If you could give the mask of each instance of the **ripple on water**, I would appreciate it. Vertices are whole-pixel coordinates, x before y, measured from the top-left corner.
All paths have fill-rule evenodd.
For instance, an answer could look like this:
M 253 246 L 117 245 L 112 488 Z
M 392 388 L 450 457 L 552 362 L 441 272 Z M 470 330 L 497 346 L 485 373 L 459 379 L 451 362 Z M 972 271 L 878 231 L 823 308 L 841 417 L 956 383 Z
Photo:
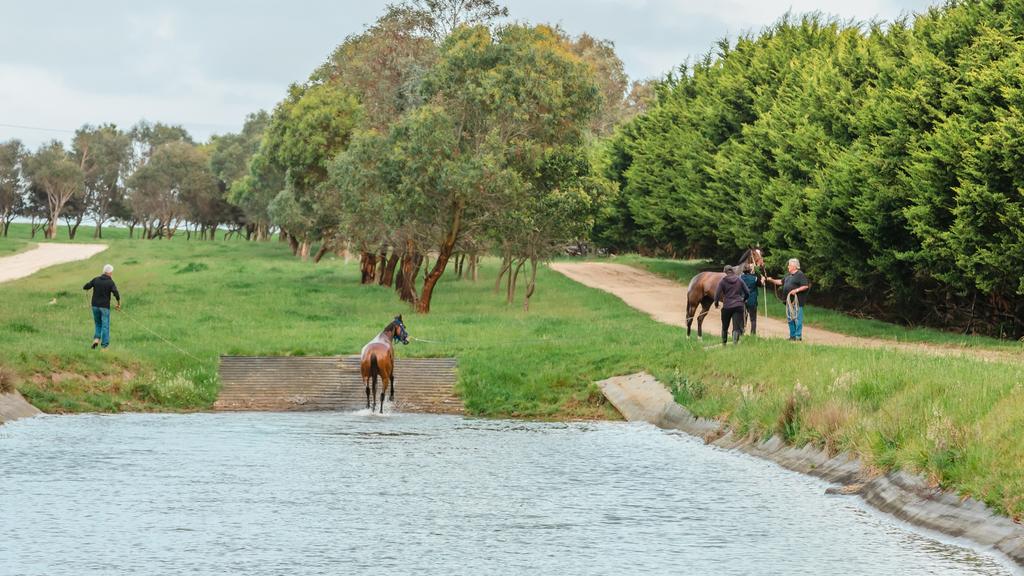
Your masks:
M 537 423 L 361 411 L 352 413 L 142 415 L 47 417 L 19 421 L 0 429 L 0 526 L 7 528 L 0 542 L 0 574 L 291 574 L 609 574 L 662 573 L 766 574 L 1005 574 L 1008 566 L 984 554 L 922 535 L 897 522 L 864 509 L 857 499 L 823 495 L 824 484 L 759 460 L 706 446 L 696 440 L 643 425 L 616 423 Z

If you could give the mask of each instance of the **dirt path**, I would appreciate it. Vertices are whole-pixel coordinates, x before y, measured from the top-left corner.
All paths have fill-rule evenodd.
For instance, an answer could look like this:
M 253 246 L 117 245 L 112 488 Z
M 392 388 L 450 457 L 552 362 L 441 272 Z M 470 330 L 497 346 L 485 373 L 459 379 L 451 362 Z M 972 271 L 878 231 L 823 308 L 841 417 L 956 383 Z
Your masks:
M 107 249 L 107 244 L 84 244 L 48 243 L 39 245 L 33 249 L 10 256 L 0 258 L 0 283 L 18 279 L 28 276 L 46 267 L 89 258 Z
M 648 314 L 657 321 L 685 328 L 685 286 L 673 281 L 627 265 L 591 262 L 569 263 L 550 263 L 549 267 L 582 284 L 614 294 L 631 306 Z M 1018 363 L 1024 361 L 1024 355 L 1019 353 L 972 349 L 921 343 L 901 343 L 888 340 L 850 336 L 804 325 L 803 340 L 808 343 L 867 348 L 891 348 L 940 355 L 961 355 L 994 361 Z M 768 302 L 769 317 L 764 317 L 764 305 L 759 309 L 758 336 L 788 339 L 789 333 L 784 317 L 784 305 L 775 299 Z M 720 309 L 711 308 L 703 324 L 705 339 L 709 344 L 720 341 L 721 329 Z M 691 329 L 696 336 L 696 319 Z

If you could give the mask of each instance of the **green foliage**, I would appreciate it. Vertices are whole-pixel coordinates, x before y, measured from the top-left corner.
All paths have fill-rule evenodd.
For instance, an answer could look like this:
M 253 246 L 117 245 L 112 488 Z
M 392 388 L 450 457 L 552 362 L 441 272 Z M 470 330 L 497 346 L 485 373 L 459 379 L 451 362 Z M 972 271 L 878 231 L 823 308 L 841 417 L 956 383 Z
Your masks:
M 769 267 L 782 268 L 787 258 L 798 255 L 817 288 L 836 304 L 913 323 L 926 322 L 1014 337 L 1024 336 L 1024 275 L 1009 261 L 1024 249 L 1024 176 L 1018 151 L 1024 140 L 1024 78 L 1020 73 L 1024 59 L 1021 21 L 1015 5 L 993 2 L 954 2 L 907 20 L 883 26 L 844 24 L 815 15 L 785 18 L 758 35 L 721 43 L 714 53 L 669 77 L 658 88 L 658 101 L 645 113 L 620 129 L 607 143 L 601 165 L 609 179 L 619 182 L 619 195 L 604 207 L 594 237 L 608 248 L 704 256 L 726 261 L 751 243 L 766 246 Z

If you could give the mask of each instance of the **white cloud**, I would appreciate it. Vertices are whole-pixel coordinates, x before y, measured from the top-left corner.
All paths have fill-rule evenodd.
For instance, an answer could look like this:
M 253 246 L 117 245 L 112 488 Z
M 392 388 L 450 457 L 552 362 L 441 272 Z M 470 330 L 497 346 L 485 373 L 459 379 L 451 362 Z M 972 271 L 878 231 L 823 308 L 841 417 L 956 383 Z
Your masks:
M 269 108 L 284 94 L 284 87 L 273 84 L 243 84 L 212 81 L 194 70 L 175 81 L 179 89 L 156 95 L 133 93 L 128 86 L 114 94 L 92 92 L 72 87 L 65 83 L 59 74 L 41 68 L 0 64 L 0 123 L 32 127 L 65 130 L 65 133 L 0 126 L 0 141 L 16 137 L 32 148 L 54 138 L 69 141 L 72 131 L 87 123 L 92 124 L 113 122 L 125 129 L 142 119 L 184 125 L 197 139 L 204 140 L 212 134 L 239 130 L 246 114 L 262 108 Z

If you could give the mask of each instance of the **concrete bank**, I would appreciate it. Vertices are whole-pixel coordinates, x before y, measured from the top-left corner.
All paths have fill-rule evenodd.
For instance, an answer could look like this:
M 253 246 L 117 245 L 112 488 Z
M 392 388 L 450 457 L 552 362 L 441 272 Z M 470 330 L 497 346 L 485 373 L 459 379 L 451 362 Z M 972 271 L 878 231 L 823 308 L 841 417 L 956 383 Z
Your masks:
M 628 421 L 646 421 L 661 428 L 681 430 L 720 447 L 737 450 L 773 461 L 786 468 L 816 476 L 840 485 L 829 489 L 830 493 L 857 494 L 874 507 L 909 523 L 956 537 L 965 538 L 1003 553 L 1024 568 L 1024 528 L 1004 516 L 995 513 L 981 502 L 928 486 L 924 479 L 915 475 L 897 471 L 882 475 L 872 475 L 863 464 L 849 453 L 830 457 L 827 452 L 809 445 L 801 448 L 790 446 L 777 436 L 764 441 L 749 437 L 738 437 L 719 422 L 695 417 L 684 407 L 676 403 L 668 389 L 649 374 L 641 373 L 613 378 L 597 382 L 605 396 Z
M 30 404 L 17 391 L 10 393 L 0 394 L 0 425 L 21 418 L 34 416 L 43 413 Z

